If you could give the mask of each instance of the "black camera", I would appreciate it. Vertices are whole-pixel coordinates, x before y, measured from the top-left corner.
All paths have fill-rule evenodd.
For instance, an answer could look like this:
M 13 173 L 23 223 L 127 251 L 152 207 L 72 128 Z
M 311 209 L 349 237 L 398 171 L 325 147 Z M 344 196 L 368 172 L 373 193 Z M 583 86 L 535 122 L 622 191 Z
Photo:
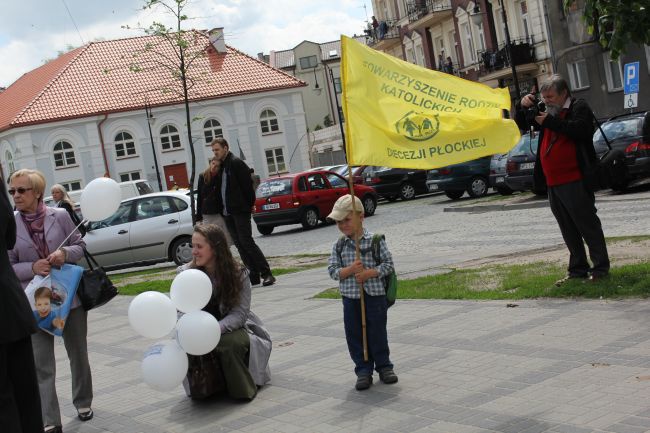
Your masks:
M 535 98 L 532 106 L 527 109 L 526 114 L 527 121 L 530 123 L 534 122 L 534 118 L 540 114 L 546 112 L 546 104 L 542 101 L 536 98 Z

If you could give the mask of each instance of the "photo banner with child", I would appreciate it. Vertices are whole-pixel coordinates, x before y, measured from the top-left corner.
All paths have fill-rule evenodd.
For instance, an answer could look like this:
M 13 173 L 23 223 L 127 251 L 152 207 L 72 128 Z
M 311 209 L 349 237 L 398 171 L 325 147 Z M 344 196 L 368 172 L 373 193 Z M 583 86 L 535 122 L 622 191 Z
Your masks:
M 513 120 L 503 118 L 503 110 L 510 110 L 511 103 L 508 89 L 493 89 L 485 85 L 440 72 L 420 67 L 372 49 L 350 38 L 342 36 L 342 63 L 341 68 L 343 92 L 342 102 L 345 122 L 347 160 L 349 165 L 372 165 L 398 168 L 431 169 L 468 161 L 489 155 L 508 152 L 520 139 L 519 129 Z
M 49 275 L 44 277 L 39 275 L 35 276 L 25 289 L 25 293 L 32 308 L 38 327 L 44 331 L 57 336 L 62 336 L 65 325 L 78 287 L 84 270 L 81 266 L 65 264 L 59 268 L 53 266 Z

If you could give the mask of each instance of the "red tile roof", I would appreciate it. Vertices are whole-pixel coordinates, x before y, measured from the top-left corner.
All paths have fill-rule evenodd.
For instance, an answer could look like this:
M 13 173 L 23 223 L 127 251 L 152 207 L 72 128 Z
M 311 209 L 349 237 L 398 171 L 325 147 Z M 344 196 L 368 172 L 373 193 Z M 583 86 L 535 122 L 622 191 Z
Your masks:
M 157 35 L 109 41 L 93 42 L 69 52 L 48 63 L 25 74 L 0 94 L 0 131 L 20 126 L 43 123 L 107 113 L 142 109 L 147 101 L 152 106 L 174 105 L 183 102 L 180 80 L 174 79 L 170 70 L 160 65 L 161 53 L 173 59 L 175 54 L 170 44 Z M 231 47 L 227 47 L 227 53 L 217 53 L 211 45 L 206 34 L 197 31 L 188 33 L 196 47 L 206 53 L 191 64 L 187 76 L 195 79 L 188 92 L 191 101 L 207 100 L 237 95 L 306 86 L 305 82 L 274 68 Z M 143 69 L 134 73 L 129 67 L 135 62 Z M 154 49 L 147 51 L 144 47 L 156 45 Z

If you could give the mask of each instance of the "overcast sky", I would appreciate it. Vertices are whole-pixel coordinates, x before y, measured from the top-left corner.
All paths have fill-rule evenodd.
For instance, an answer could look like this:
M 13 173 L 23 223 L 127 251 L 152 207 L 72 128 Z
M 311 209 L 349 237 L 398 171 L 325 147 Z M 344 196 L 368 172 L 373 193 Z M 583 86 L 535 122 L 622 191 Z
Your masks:
M 23 74 L 43 64 L 44 60 L 56 57 L 58 52 L 64 50 L 69 46 L 79 46 L 98 39 L 111 39 L 143 35 L 142 31 L 121 29 L 124 24 L 133 27 L 148 25 L 156 19 L 172 24 L 159 8 L 154 10 L 143 10 L 144 0 L 111 0 L 107 1 L 81 0 L 14 0 L 4 2 L 0 19 L 0 86 L 7 87 Z M 350 35 L 362 33 L 367 16 L 372 16 L 371 0 L 191 0 L 185 12 L 192 19 L 185 22 L 185 28 L 208 29 L 224 26 L 227 44 L 254 56 L 259 52 L 277 51 L 292 48 L 303 40 L 323 42 L 339 39 L 340 34 Z

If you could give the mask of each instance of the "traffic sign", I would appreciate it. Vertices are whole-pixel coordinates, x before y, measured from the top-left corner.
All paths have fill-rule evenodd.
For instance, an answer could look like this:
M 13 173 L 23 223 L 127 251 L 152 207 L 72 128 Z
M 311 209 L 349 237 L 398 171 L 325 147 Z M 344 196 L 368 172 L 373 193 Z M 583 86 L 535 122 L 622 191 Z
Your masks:
M 639 93 L 639 62 L 635 62 L 633 63 L 628 63 L 624 65 L 624 95 Z
M 624 107 L 625 109 L 629 109 L 636 108 L 638 105 L 638 93 L 633 93 L 625 95 L 624 100 Z

